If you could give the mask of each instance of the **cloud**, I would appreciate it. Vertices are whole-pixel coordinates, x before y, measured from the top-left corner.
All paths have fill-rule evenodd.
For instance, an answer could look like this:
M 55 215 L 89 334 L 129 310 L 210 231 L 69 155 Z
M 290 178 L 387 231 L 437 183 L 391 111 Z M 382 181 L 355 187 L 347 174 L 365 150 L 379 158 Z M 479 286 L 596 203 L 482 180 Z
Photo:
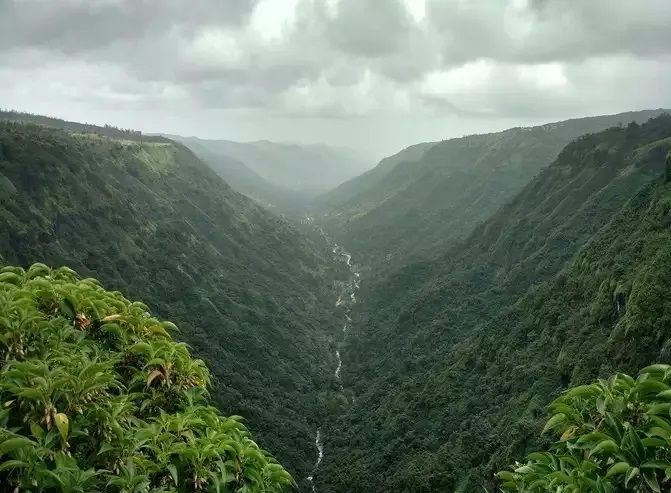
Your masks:
M 168 111 L 222 111 L 239 120 L 242 114 L 268 123 L 277 118 L 332 121 L 390 118 L 428 121 L 441 117 L 476 118 L 493 123 L 507 119 L 548 119 L 653 106 L 671 106 L 671 96 L 663 89 L 671 71 L 671 4 L 668 0 L 147 0 L 1 0 L 0 5 L 0 75 L 3 81 L 2 106 L 29 104 L 31 111 L 40 107 L 87 108 L 92 115 L 100 108 L 150 115 Z M 271 122 L 257 132 L 282 133 Z M 29 99 L 26 87 L 37 91 Z

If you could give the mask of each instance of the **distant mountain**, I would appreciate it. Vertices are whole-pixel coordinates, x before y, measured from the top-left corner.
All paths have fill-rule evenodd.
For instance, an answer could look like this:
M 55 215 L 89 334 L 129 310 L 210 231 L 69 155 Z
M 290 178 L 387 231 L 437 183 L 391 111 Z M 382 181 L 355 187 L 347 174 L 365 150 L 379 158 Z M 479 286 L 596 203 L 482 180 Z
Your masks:
M 318 199 L 332 206 L 322 221 L 325 228 L 337 236 L 348 249 L 371 265 L 396 267 L 414 260 L 433 257 L 446 247 L 467 237 L 473 229 L 511 199 L 536 175 L 553 161 L 563 147 L 578 136 L 633 121 L 644 122 L 664 110 L 651 110 L 571 120 L 534 127 L 510 129 L 502 132 L 451 139 L 432 145 L 407 150 L 415 160 L 406 159 L 401 155 L 380 163 L 376 168 Z
M 356 155 L 353 151 L 321 145 L 309 145 L 271 142 L 265 140 L 245 143 L 222 140 L 211 140 L 171 135 L 169 136 L 188 145 L 195 144 L 216 156 L 227 156 L 241 162 L 277 189 L 285 189 L 307 195 L 315 195 L 326 191 L 367 170 L 371 165 L 365 159 Z
M 652 362 L 668 362 L 671 357 L 671 226 L 671 117 L 667 113 L 640 125 L 634 123 L 583 136 L 572 142 L 510 201 L 472 231 L 467 239 L 442 252 L 437 258 L 409 265 L 372 283 L 365 279 L 346 345 L 341 349 L 343 384 L 357 399 L 325 430 L 324 457 L 316 487 L 319 492 L 394 493 L 477 492 L 490 481 L 494 472 L 520 458 L 529 450 L 545 449 L 549 444 L 541 434 L 547 405 L 561 390 L 621 371 L 632 373 Z M 596 427 L 604 417 L 591 415 Z
M 194 152 L 198 157 L 215 171 L 235 190 L 255 200 L 270 209 L 282 212 L 295 212 L 300 211 L 309 199 L 306 194 L 274 185 L 260 175 L 240 160 L 223 153 L 206 144 L 206 141 L 193 137 L 185 137 L 165 134 L 165 136 L 182 143 Z

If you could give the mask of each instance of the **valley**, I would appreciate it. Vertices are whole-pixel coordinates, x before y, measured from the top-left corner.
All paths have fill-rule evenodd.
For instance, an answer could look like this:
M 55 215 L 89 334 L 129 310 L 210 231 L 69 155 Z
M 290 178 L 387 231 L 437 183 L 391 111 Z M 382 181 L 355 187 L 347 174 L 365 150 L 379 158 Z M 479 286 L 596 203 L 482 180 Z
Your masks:
M 671 493 L 671 92 L 671 1 L 519 0 L 0 0 L 0 493 Z
M 27 268 L 36 262 L 72 268 L 83 277 L 95 277 L 108 289 L 144 301 L 151 312 L 171 320 L 181 329 L 173 337 L 188 344 L 212 371 L 212 401 L 224 415 L 243 416 L 255 440 L 288 470 L 298 491 L 326 493 L 475 491 L 494 488 L 493 475 L 536 449 L 546 450 L 551 443 L 542 434 L 546 406 L 564 390 L 621 372 L 633 372 L 671 357 L 670 308 L 664 294 L 671 288 L 668 229 L 671 211 L 671 115 L 657 110 L 572 121 L 414 146 L 381 161 L 378 166 L 316 198 L 283 192 L 236 158 L 159 136 L 9 112 L 0 117 L 0 202 L 2 210 L 1 264 Z M 441 211 L 431 220 L 409 218 L 408 213 Z M 260 197 L 277 199 L 277 211 Z

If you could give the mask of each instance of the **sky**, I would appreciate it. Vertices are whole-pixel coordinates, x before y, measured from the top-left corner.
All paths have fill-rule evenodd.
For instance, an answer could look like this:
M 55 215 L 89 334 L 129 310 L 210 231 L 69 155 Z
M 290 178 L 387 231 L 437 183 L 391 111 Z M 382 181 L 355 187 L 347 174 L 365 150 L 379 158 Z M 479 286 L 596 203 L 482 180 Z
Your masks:
M 651 108 L 671 108 L 671 0 L 0 0 L 0 107 L 99 124 L 107 123 L 127 128 L 208 138 L 246 141 L 263 139 L 348 146 L 376 160 L 415 143 L 583 116 Z

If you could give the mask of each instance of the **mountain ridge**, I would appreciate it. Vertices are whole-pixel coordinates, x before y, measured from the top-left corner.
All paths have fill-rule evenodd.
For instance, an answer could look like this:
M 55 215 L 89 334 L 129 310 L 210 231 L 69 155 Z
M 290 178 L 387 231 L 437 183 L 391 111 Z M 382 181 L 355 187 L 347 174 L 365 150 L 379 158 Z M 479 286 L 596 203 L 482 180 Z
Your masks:
M 436 253 L 465 238 L 480 223 L 511 199 L 539 172 L 553 160 L 566 144 L 581 135 L 631 121 L 643 122 L 665 110 L 643 110 L 643 111 L 568 120 L 532 127 L 518 127 L 495 133 L 469 136 L 446 140 L 429 147 L 418 161 L 397 163 L 367 189 L 359 190 L 346 206 L 334 207 L 320 220 L 323 227 L 375 268 L 392 269 L 414 261 L 433 257 Z
M 657 184 L 665 167 L 664 158 L 671 149 L 671 116 L 664 114 L 641 125 L 635 123 L 580 137 L 561 150 L 560 155 L 511 201 L 473 231 L 465 242 L 457 244 L 436 259 L 413 264 L 361 286 L 359 309 L 346 348 L 343 352 L 343 383 L 357 398 L 327 433 L 335 438 L 325 443 L 325 458 L 317 484 L 320 491 L 385 492 L 478 491 L 484 479 L 513 459 L 544 444 L 537 437 L 544 405 L 559 388 L 593 379 L 599 372 L 608 373 L 649 363 L 659 356 L 649 351 L 650 339 L 643 339 L 629 358 L 619 349 L 620 367 L 609 366 L 598 354 L 613 326 L 614 295 L 605 288 L 595 301 L 592 288 L 580 289 L 574 284 L 589 285 L 607 276 L 614 291 L 617 254 L 601 252 L 620 250 L 628 272 L 635 276 L 640 258 L 642 278 L 658 271 L 663 287 L 668 268 L 660 269 L 655 255 L 646 244 L 662 245 L 656 235 L 669 235 L 656 221 L 668 222 L 668 206 L 647 217 L 644 197 L 655 189 L 669 204 L 669 186 Z M 658 319 L 663 328 L 671 327 L 663 307 L 647 314 L 637 309 L 636 316 L 646 323 L 637 330 L 652 331 L 651 321 Z M 592 339 L 577 321 L 591 314 L 610 313 Z M 638 304 L 666 307 L 661 286 L 638 298 Z M 591 262 L 612 266 L 591 277 L 579 269 L 588 250 Z M 545 356 L 554 336 L 568 342 L 560 359 Z M 595 302 L 597 307 L 571 309 L 573 302 L 564 295 L 579 296 L 581 306 Z M 580 345 L 588 337 L 590 357 L 580 364 Z M 515 368 L 531 356 L 534 362 L 523 372 Z M 533 384 L 534 371 L 543 377 L 538 385 Z M 616 226 L 623 214 L 629 227 Z M 561 273 L 574 268 L 572 281 Z M 543 333 L 543 342 L 534 345 L 535 335 Z M 629 213 L 632 207 L 644 216 Z M 570 329 L 577 322 L 575 335 Z

